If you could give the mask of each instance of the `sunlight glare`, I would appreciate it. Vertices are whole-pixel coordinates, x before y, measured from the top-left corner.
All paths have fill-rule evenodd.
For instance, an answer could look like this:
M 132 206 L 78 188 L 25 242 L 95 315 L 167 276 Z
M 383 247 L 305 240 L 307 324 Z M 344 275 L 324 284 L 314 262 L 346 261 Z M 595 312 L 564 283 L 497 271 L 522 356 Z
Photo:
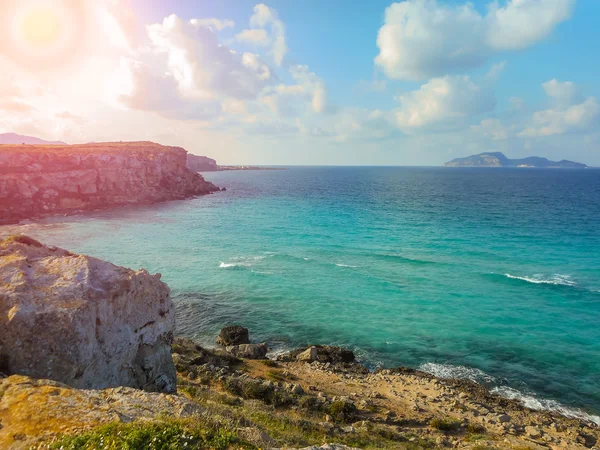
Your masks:
M 63 25 L 59 14 L 49 6 L 34 6 L 24 13 L 20 22 L 20 32 L 23 39 L 26 43 L 34 47 L 41 46 L 50 46 L 56 44 L 60 37 L 63 31 Z

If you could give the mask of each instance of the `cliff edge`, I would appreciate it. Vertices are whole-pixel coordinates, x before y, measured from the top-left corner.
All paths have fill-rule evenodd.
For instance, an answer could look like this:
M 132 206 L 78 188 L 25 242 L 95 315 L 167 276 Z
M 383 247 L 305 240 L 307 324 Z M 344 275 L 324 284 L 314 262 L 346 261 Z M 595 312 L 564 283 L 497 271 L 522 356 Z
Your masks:
M 0 145 L 0 223 L 15 223 L 21 220 L 57 213 L 65 213 L 76 210 L 87 210 L 134 204 L 148 204 L 170 200 L 183 199 L 219 191 L 218 187 L 186 167 L 187 153 L 183 148 L 164 146 L 149 142 L 129 142 L 125 143 L 99 143 L 80 145 Z

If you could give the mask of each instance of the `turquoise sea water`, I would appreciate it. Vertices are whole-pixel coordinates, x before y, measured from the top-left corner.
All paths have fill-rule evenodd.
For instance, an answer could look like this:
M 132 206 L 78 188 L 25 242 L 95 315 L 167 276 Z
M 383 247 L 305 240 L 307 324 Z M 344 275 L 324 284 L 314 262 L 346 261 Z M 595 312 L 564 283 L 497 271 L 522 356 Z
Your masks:
M 178 331 L 210 344 L 222 326 L 236 322 L 250 328 L 252 339 L 268 341 L 276 351 L 310 343 L 328 343 L 352 348 L 361 360 L 373 366 L 403 365 L 425 369 L 439 375 L 471 377 L 506 395 L 520 397 L 533 407 L 578 408 L 597 416 L 600 412 L 600 170 L 578 170 L 306 167 L 287 170 L 208 173 L 205 178 L 229 190 L 202 198 L 159 205 L 56 219 L 20 228 L 45 242 L 109 260 L 120 265 L 160 272 L 171 287 L 178 312 Z

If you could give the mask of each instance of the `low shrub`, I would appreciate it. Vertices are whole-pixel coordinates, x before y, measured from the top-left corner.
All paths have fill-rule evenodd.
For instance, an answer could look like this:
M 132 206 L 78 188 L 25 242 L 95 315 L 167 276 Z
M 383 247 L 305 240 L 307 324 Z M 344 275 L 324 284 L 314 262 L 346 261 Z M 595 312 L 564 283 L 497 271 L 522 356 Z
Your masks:
M 455 419 L 451 418 L 436 418 L 430 421 L 430 427 L 446 432 L 450 432 L 458 430 L 460 427 L 460 422 Z
M 479 424 L 470 423 L 467 427 L 467 432 L 470 434 L 477 435 L 484 434 L 486 431 L 485 427 Z
M 351 421 L 355 416 L 356 411 L 356 407 L 353 403 L 342 401 L 334 401 L 327 409 L 327 411 L 336 422 L 340 422 L 342 423 Z

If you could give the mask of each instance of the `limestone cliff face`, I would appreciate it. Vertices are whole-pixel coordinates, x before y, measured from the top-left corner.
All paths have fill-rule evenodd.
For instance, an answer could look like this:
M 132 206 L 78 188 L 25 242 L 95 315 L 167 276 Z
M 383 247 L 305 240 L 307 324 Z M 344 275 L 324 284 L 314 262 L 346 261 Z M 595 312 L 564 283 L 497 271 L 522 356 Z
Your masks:
M 134 271 L 91 257 L 73 254 L 63 249 L 45 246 L 25 236 L 16 236 L 0 242 L 0 372 L 55 380 L 77 388 L 100 388 L 126 386 L 152 391 L 171 392 L 176 390 L 176 373 L 171 354 L 174 324 L 174 311 L 168 286 L 160 280 L 160 274 L 152 275 L 145 270 Z
M 63 213 L 75 210 L 85 210 L 132 204 L 145 204 L 190 197 L 218 191 L 217 187 L 186 167 L 187 153 L 183 148 L 168 147 L 148 142 L 131 142 L 127 143 L 101 143 L 67 146 L 0 145 L 0 223 L 9 223 L 53 213 Z
M 220 170 L 215 159 L 209 158 L 205 156 L 201 156 L 188 153 L 187 158 L 187 167 L 194 172 L 211 171 L 215 171 Z

